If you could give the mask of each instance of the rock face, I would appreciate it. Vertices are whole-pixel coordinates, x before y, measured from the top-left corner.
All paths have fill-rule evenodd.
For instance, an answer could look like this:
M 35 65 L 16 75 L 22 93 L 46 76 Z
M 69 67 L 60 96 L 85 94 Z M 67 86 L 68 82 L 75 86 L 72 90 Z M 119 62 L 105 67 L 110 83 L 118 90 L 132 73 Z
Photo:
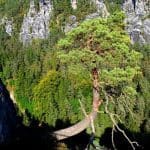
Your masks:
M 77 0 L 71 0 L 71 5 L 73 9 L 77 9 Z
M 9 94 L 1 80 L 0 78 L 0 144 L 8 144 L 6 143 L 10 142 L 12 136 L 15 129 L 17 120 L 16 113 L 14 106 L 10 98 Z
M 85 20 L 93 19 L 99 17 L 104 17 L 104 18 L 109 16 L 109 12 L 107 10 L 105 3 L 104 4 L 103 0 L 91 0 L 92 4 L 93 2 L 96 7 L 96 12 L 88 15 L 85 17 Z M 69 17 L 69 22 L 67 23 L 66 24 L 63 31 L 66 33 L 70 31 L 74 28 L 78 26 L 79 23 L 76 21 L 76 16 L 73 15 Z M 75 0 L 71 0 L 72 7 L 73 9 L 77 9 L 77 1 Z
M 78 26 L 78 22 L 76 20 L 76 16 L 72 15 L 70 16 L 69 17 L 69 22 L 67 22 L 65 26 L 63 31 L 66 33 L 70 31 L 74 28 Z
M 7 32 L 10 37 L 12 35 L 13 23 L 11 20 L 6 20 L 5 26 L 6 34 Z
M 103 0 L 92 0 L 96 6 L 97 10 L 97 13 L 100 14 L 101 17 L 108 17 L 110 15 Z
M 5 29 L 6 33 L 10 36 L 12 35 L 13 27 L 13 20 L 12 22 L 13 18 L 12 20 L 8 20 L 8 19 L 9 18 L 5 17 L 1 19 L 0 24 L 1 25 L 5 25 Z
M 126 29 L 131 39 L 131 43 L 133 44 L 139 42 L 137 43 L 143 44 L 150 43 L 150 1 L 148 0 L 124 0 L 124 2 L 122 6 L 122 8 L 126 15 L 125 23 L 127 24 Z M 24 15 L 24 17 L 20 33 L 20 41 L 25 45 L 32 43 L 32 39 L 46 39 L 48 36 L 50 31 L 49 29 L 49 25 L 53 8 L 51 0 L 39 0 L 39 9 L 38 11 L 35 7 L 34 0 L 30 0 L 30 7 L 28 13 Z M 95 6 L 97 11 L 86 16 L 84 20 L 93 19 L 99 17 L 104 17 L 104 18 L 109 16 L 109 13 L 104 2 L 104 0 L 90 0 Z M 77 22 L 76 16 L 72 15 L 70 17 L 69 15 L 69 20 L 63 28 L 62 26 L 62 30 L 66 33 L 70 31 L 74 28 L 78 26 L 79 22 Z M 9 36 L 13 35 L 12 34 L 13 28 L 13 23 L 12 19 L 10 20 L 9 20 L 5 17 L 0 21 L 0 25 L 5 25 L 5 29 Z M 70 0 L 72 8 L 75 10 L 77 9 L 77 0 Z
M 126 0 L 123 5 L 123 9 L 126 15 L 125 24 L 126 22 L 127 26 L 126 29 L 130 36 L 132 44 L 137 43 L 143 44 L 150 43 L 150 4 L 149 0 Z
M 85 19 L 87 20 L 92 19 L 99 17 L 107 18 L 110 14 L 109 13 L 103 0 L 93 0 L 90 2 L 94 3 L 95 7 L 96 5 L 96 10 L 98 10 L 94 13 L 87 15 Z
M 32 0 L 30 3 L 30 7 L 28 12 L 27 15 L 24 16 L 23 24 L 22 25 L 20 35 L 20 39 L 23 43 L 24 45 L 32 42 L 32 39 L 44 39 L 48 37 L 49 33 L 49 23 L 51 16 L 52 9 L 52 5 L 50 0 L 40 0 L 39 3 L 39 11 L 36 10 L 35 7 L 34 1 Z

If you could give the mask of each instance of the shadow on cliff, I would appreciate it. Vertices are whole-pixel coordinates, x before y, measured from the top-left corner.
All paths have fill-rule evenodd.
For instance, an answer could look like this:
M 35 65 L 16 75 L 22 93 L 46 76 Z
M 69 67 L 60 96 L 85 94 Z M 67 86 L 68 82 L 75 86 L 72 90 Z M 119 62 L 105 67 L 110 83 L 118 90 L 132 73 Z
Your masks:
M 25 126 L 22 122 L 23 118 L 19 116 L 17 116 L 17 110 L 12 101 L 10 98 L 9 92 L 7 90 L 5 86 L 0 79 L 0 150 L 11 149 L 32 149 L 32 148 L 42 150 L 52 149 L 52 147 L 55 147 L 56 143 L 54 137 L 53 138 L 50 134 L 50 132 L 54 129 L 46 124 L 40 124 L 38 120 L 37 120 L 33 117 L 31 117 L 30 113 L 27 111 L 25 111 L 25 114 L 28 118 L 30 123 L 29 126 Z
M 25 126 L 23 123 L 23 116 L 18 116 L 17 113 L 17 107 L 15 106 L 10 98 L 9 92 L 7 90 L 5 86 L 0 79 L 0 150 L 13 149 L 17 150 L 26 149 L 46 150 L 51 149 L 49 150 L 62 149 L 66 149 L 66 146 L 67 147 L 72 150 L 83 150 L 88 142 L 89 138 L 88 133 L 87 135 L 85 131 L 78 135 L 62 141 L 57 143 L 56 139 L 49 133 L 58 129 L 67 127 L 72 124 L 68 121 L 64 122 L 60 120 L 58 120 L 57 119 L 55 128 L 50 126 L 49 125 L 44 123 L 40 123 L 39 120 L 36 119 L 26 110 L 23 115 L 27 117 L 29 121 L 29 125 Z
M 149 133 L 145 133 L 141 131 L 141 132 L 138 133 L 132 132 L 125 128 L 123 125 L 119 124 L 119 127 L 124 130 L 127 135 L 131 140 L 132 141 L 137 141 L 139 145 L 139 146 L 134 145 L 136 150 L 148 150 L 150 146 L 150 135 Z M 116 132 L 115 130 L 114 135 L 114 142 L 117 149 L 118 150 L 133 150 L 131 146 L 125 137 L 118 131 Z M 112 138 L 112 128 L 106 128 L 105 131 L 101 137 L 99 142 L 101 146 L 103 146 L 109 149 L 109 150 L 113 150 L 112 141 L 111 136 Z
M 33 117 L 32 117 L 30 113 L 26 110 L 24 115 L 26 115 L 29 121 L 30 122 L 28 126 L 26 126 L 22 123 L 23 121 L 23 117 L 17 115 L 16 107 L 15 107 L 5 86 L 0 79 L 0 150 L 12 149 L 19 150 L 26 149 L 47 150 L 51 150 L 60 149 L 64 150 L 68 148 L 68 149 L 73 150 L 84 150 L 89 142 L 90 136 L 85 131 L 76 136 L 70 138 L 57 143 L 56 139 L 49 133 L 58 129 L 67 127 L 72 124 L 68 121 L 64 122 L 60 120 L 57 120 L 55 128 L 48 125 L 49 124 L 41 123 Z M 121 125 L 119 125 L 127 134 L 130 139 L 134 141 L 135 140 L 141 145 L 135 149 L 140 150 L 148 150 L 150 146 L 150 134 L 144 132 L 141 126 L 141 132 L 139 133 L 135 133 L 131 132 Z M 128 150 L 132 149 L 131 146 L 121 133 L 115 131 L 114 136 L 114 141 L 115 145 L 118 150 Z M 101 136 L 99 144 L 104 147 L 108 150 L 112 150 L 113 149 L 112 145 L 111 136 L 112 128 L 106 128 L 104 134 Z

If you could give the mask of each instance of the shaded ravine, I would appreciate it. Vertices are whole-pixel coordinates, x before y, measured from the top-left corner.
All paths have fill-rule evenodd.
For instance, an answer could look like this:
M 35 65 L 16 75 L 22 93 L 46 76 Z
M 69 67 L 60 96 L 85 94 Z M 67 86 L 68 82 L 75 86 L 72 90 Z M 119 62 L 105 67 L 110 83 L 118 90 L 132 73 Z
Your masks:
M 93 84 L 93 104 L 91 113 L 85 117 L 86 118 L 76 124 L 70 127 L 63 129 L 58 130 L 51 133 L 52 136 L 58 140 L 61 140 L 66 139 L 70 137 L 78 134 L 85 130 L 87 127 L 91 125 L 91 121 L 92 123 L 95 119 L 96 118 L 98 109 L 101 103 L 99 93 L 99 89 L 98 72 L 96 68 L 92 70 Z M 10 91 L 10 96 L 12 100 L 11 101 L 12 103 L 16 103 L 15 96 L 14 97 L 14 92 L 12 91 Z
M 39 121 L 26 110 L 25 110 L 24 114 L 18 114 L 17 111 L 18 110 L 17 106 L 11 98 L 15 98 L 12 91 L 11 95 L 8 90 L 0 78 L 0 150 L 13 149 L 19 150 L 22 149 L 29 149 L 33 147 L 34 149 L 39 150 L 43 149 L 44 150 L 50 149 L 52 147 L 54 150 L 57 145 L 56 140 L 51 136 L 49 134 L 53 129 L 53 127 L 49 126 L 48 125 L 43 123 L 39 128 Z M 25 114 L 29 120 L 29 124 L 25 125 L 23 121 L 23 117 Z
M 72 136 L 74 136 L 80 133 L 86 129 L 87 127 L 91 125 L 91 119 L 94 120 L 95 120 L 95 119 L 97 115 L 97 111 L 95 111 L 93 110 L 89 115 L 79 122 L 74 125 L 73 125 L 70 127 L 63 129 L 58 130 L 51 133 L 52 136 L 56 137 L 57 140 L 61 140 L 66 139 Z M 12 98 L 13 103 L 16 103 L 15 96 L 14 98 L 14 94 L 12 91 L 10 94 L 11 100 Z M 24 112 L 23 110 L 22 112 Z
M 7 143 L 8 143 L 12 140 L 14 133 L 17 123 L 16 110 L 12 101 L 10 98 L 9 93 L 5 87 L 5 86 L 2 82 L 0 78 L 0 144 Z
M 30 123 L 27 127 L 23 124 L 22 123 L 22 117 L 18 117 L 16 113 L 15 107 L 13 104 L 11 98 L 10 100 L 10 95 L 5 86 L 0 79 L 0 150 L 13 149 L 17 150 L 24 149 L 48 150 L 48 149 L 52 150 L 61 149 L 65 149 L 63 142 L 64 143 L 65 143 L 67 147 L 71 150 L 73 150 L 77 146 L 78 149 L 81 150 L 85 149 L 89 141 L 89 135 L 85 134 L 85 132 L 79 133 L 83 130 L 87 128 L 86 127 L 90 125 L 91 121 L 90 115 L 91 116 L 92 116 L 94 121 L 97 115 L 97 104 L 94 106 L 96 98 L 95 96 L 99 96 L 95 94 L 94 93 L 93 98 L 93 110 L 85 119 L 78 123 L 68 128 L 60 130 L 53 132 L 54 128 L 45 124 L 41 124 L 43 125 L 39 127 L 39 123 L 40 121 L 31 116 L 30 112 L 25 112 L 28 118 L 29 118 Z M 132 132 L 127 129 L 121 125 L 119 125 L 120 127 L 124 129 L 133 140 L 136 138 L 138 142 L 141 146 L 137 149 L 141 149 L 145 150 L 149 148 L 150 144 L 149 140 L 150 138 L 150 134 L 143 131 L 142 129 L 141 132 L 135 133 Z M 108 149 L 112 149 L 111 136 L 112 129 L 110 128 L 106 128 L 105 131 L 99 140 L 99 144 L 108 148 Z M 124 138 L 121 133 L 117 132 L 115 132 L 114 140 L 116 145 L 119 150 L 129 149 L 130 145 L 129 144 Z M 55 125 L 59 127 L 65 124 L 65 126 L 69 124 L 69 122 L 64 122 L 58 123 L 58 119 Z M 57 140 L 53 137 L 48 133 L 52 133 L 57 137 Z M 64 138 L 68 139 L 60 142 L 56 141 L 62 139 L 66 139 Z M 93 94 L 96 89 L 94 86 L 93 90 Z M 76 134 L 78 134 L 77 136 L 71 137 L 72 136 Z M 65 135 L 61 135 L 64 131 Z M 82 127 L 80 129 L 76 128 L 78 127 Z M 70 137 L 72 138 L 67 138 Z

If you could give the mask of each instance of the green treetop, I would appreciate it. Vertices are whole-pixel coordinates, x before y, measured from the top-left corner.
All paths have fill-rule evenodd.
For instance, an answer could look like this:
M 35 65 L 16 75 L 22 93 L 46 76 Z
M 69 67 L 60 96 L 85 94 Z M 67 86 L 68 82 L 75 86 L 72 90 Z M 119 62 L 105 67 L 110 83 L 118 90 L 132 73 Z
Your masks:
M 103 90 L 101 93 L 103 98 L 104 91 L 111 97 L 115 98 L 115 105 L 111 106 L 112 111 L 117 110 L 114 112 L 119 113 L 124 120 L 129 113 L 134 114 L 134 109 L 137 104 L 136 99 L 136 88 L 134 84 L 134 79 L 141 74 L 140 68 L 139 66 L 142 55 L 134 50 L 130 48 L 130 40 L 127 34 L 124 29 L 124 22 L 123 24 L 124 17 L 123 13 L 120 12 L 113 15 L 106 19 L 99 18 L 91 20 L 85 21 L 78 27 L 74 29 L 66 35 L 66 37 L 58 42 L 57 47 L 58 51 L 57 56 L 61 66 L 65 66 L 70 78 L 75 81 L 73 82 L 77 87 L 85 78 L 90 82 L 90 78 L 92 69 L 96 68 L 99 73 L 100 85 Z M 78 80 L 80 75 L 80 81 Z M 139 120 L 138 126 L 140 122 Z

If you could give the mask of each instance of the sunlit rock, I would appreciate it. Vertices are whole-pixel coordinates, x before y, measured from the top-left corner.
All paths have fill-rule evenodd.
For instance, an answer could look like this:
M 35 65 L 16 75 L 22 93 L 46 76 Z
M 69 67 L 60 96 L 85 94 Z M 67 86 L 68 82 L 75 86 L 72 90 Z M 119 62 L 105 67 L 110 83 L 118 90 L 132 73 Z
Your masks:
M 125 22 L 126 24 L 126 29 L 130 35 L 131 41 L 133 44 L 138 42 L 139 43 L 141 44 L 150 43 L 150 17 L 149 19 L 150 11 L 150 4 L 148 0 L 142 0 L 144 1 L 138 0 L 134 0 L 136 1 L 130 0 L 126 0 L 123 5 L 123 11 L 125 12 L 126 16 Z
M 3 17 L 0 21 L 0 25 L 5 25 L 5 29 L 6 33 L 10 36 L 12 36 L 13 28 L 13 19 L 8 19 L 7 17 Z
M 77 9 L 77 0 L 71 0 L 71 5 L 73 9 Z
M 90 1 L 96 6 L 96 12 L 88 15 L 85 17 L 85 20 L 93 19 L 99 17 L 106 18 L 110 15 L 105 4 L 103 0 L 94 0 Z
M 21 29 L 20 35 L 20 39 L 23 43 L 24 45 L 32 42 L 32 39 L 46 39 L 48 37 L 49 33 L 49 24 L 51 16 L 52 10 L 52 5 L 50 0 L 40 0 L 39 3 L 39 10 L 36 10 L 35 7 L 34 1 L 31 1 L 30 3 L 30 7 L 28 12 L 27 15 L 24 16 L 24 18 Z
M 93 0 L 91 1 L 95 4 L 97 11 L 97 12 L 100 16 L 105 18 L 109 16 L 110 15 L 103 0 Z
M 99 13 L 95 12 L 97 13 L 93 13 L 86 16 L 85 19 L 86 20 L 94 19 L 95 18 L 100 17 Z
M 70 31 L 74 28 L 78 26 L 78 22 L 76 20 L 76 16 L 73 15 L 69 16 L 69 19 L 68 24 L 67 22 L 64 28 L 64 32 L 66 33 Z
M 7 20 L 5 26 L 6 34 L 7 32 L 10 37 L 12 34 L 13 27 L 12 22 L 11 20 Z
M 86 16 L 85 15 L 85 20 L 93 19 L 99 17 L 103 17 L 105 18 L 109 16 L 110 15 L 108 11 L 107 10 L 106 6 L 103 0 L 91 0 L 91 1 L 96 7 L 96 12 L 90 14 Z M 76 16 L 73 16 L 73 15 L 69 17 L 69 20 L 66 24 L 63 30 L 66 34 L 68 32 L 70 31 L 74 28 L 78 26 L 79 23 L 76 21 Z M 77 1 L 71 0 L 71 2 L 73 9 L 77 9 L 76 8 Z

